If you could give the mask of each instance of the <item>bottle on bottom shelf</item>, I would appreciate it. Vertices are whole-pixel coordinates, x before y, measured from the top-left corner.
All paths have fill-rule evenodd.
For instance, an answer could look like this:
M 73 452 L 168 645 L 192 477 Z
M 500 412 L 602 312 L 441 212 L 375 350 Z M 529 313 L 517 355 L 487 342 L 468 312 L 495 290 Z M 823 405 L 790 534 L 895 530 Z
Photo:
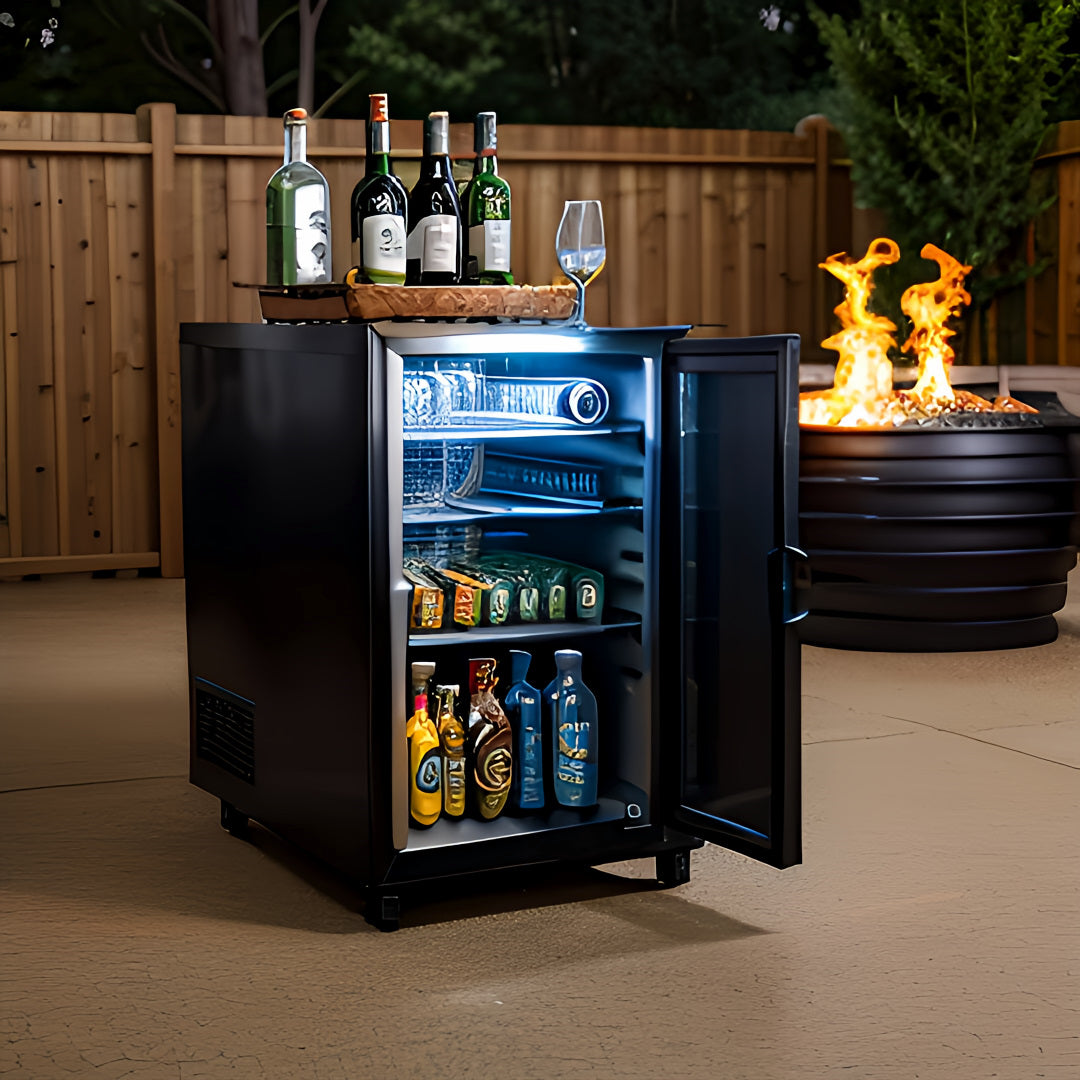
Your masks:
M 512 733 L 508 719 L 493 692 L 498 680 L 495 674 L 496 662 L 492 657 L 469 660 L 470 698 L 469 726 L 467 736 L 467 773 L 475 811 L 484 820 L 494 819 L 503 811 L 508 799 L 512 776 Z
M 549 711 L 549 736 L 551 740 L 552 784 L 555 800 L 562 806 L 582 808 L 597 804 L 597 756 L 598 740 L 596 698 L 582 682 L 582 654 L 576 650 L 558 650 L 555 654 L 557 676 L 544 691 L 545 704 Z
M 456 700 L 459 693 L 459 684 L 437 686 L 437 724 L 442 754 L 443 813 L 450 818 L 462 818 L 466 809 L 466 782 L 465 729 L 456 713 Z
M 412 687 L 414 710 L 407 724 L 406 735 L 409 741 L 410 799 L 410 815 L 415 823 L 422 826 L 430 826 L 438 819 L 442 805 L 442 762 L 439 733 L 428 712 L 428 683 L 435 671 L 435 664 L 430 662 L 412 663 Z
M 504 706 L 513 734 L 512 752 L 513 758 L 510 804 L 514 810 L 533 811 L 543 809 L 545 802 L 540 692 L 527 682 L 531 656 L 527 651 L 511 650 L 511 676 L 513 682 L 505 697 Z

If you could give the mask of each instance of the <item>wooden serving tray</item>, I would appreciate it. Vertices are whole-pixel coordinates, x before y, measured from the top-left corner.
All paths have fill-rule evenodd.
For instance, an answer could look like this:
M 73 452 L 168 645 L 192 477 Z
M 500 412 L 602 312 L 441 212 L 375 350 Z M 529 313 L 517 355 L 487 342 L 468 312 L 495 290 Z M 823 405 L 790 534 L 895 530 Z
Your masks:
M 235 287 L 258 290 L 263 318 L 270 322 L 286 322 L 405 319 L 515 318 L 557 320 L 569 318 L 574 313 L 577 291 L 573 285 L 547 286 L 393 286 L 334 283 L 283 286 L 234 282 Z
M 367 320 L 402 318 L 427 318 L 442 319 L 502 317 L 540 319 L 566 319 L 573 313 L 577 291 L 573 285 L 561 286 L 394 286 L 353 284 L 344 297 L 351 316 Z

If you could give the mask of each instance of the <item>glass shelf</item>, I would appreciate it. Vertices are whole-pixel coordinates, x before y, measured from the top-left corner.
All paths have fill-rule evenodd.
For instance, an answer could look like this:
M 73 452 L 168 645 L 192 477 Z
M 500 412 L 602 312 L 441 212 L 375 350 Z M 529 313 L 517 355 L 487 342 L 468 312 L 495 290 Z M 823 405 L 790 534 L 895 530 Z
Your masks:
M 638 433 L 643 429 L 640 422 L 619 422 L 585 426 L 576 424 L 527 422 L 515 423 L 509 418 L 505 424 L 450 426 L 434 428 L 404 428 L 402 439 L 406 442 L 422 441 L 483 442 L 495 440 L 554 437 L 570 437 Z
M 631 514 L 640 515 L 643 508 L 639 505 L 626 506 L 580 505 L 491 495 L 479 493 L 475 496 L 460 499 L 460 504 L 435 507 L 406 507 L 403 513 L 403 524 L 421 526 L 489 520 L 504 516 L 527 518 L 546 517 L 559 518 L 600 515 Z
M 456 820 L 441 818 L 428 829 L 409 828 L 406 851 L 419 850 L 485 841 L 531 833 L 625 821 L 627 808 L 623 802 L 608 798 L 600 797 L 597 806 L 586 809 L 574 809 L 560 806 L 525 816 L 515 816 L 505 813 L 492 821 L 481 821 L 466 817 Z
M 436 631 L 409 634 L 409 648 L 436 647 L 446 645 L 493 643 L 503 642 L 509 645 L 518 642 L 559 639 L 566 640 L 612 632 L 640 629 L 640 619 L 627 617 L 623 620 L 596 624 L 572 621 L 528 624 L 519 623 L 501 626 L 475 627 L 468 630 Z

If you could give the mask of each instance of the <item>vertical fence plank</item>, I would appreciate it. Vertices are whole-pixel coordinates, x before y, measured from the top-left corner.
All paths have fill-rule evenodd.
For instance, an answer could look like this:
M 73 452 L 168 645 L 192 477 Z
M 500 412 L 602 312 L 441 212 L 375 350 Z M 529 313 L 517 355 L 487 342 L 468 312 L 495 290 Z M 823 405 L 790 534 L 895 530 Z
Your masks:
M 109 260 L 108 227 L 104 167 L 102 156 L 85 158 L 86 181 L 89 195 L 85 210 L 88 246 L 84 251 L 84 303 L 88 369 L 84 385 L 90 397 L 82 416 L 83 446 L 87 475 L 84 524 L 90 536 L 79 547 L 88 554 L 115 551 L 112 531 L 113 475 L 113 406 L 111 364 L 111 321 L 108 308 L 110 296 L 108 281 Z
M 52 315 L 48 164 L 48 156 L 36 154 L 27 156 L 20 170 L 17 207 L 18 250 L 17 261 L 17 322 L 19 330 L 19 465 L 21 477 L 21 545 L 23 554 L 59 555 L 53 361 L 53 319 Z M 41 138 L 47 139 L 51 131 L 51 114 L 39 114 L 36 126 Z
M 1076 287 L 1080 279 L 1080 159 L 1073 157 L 1061 160 L 1058 171 L 1059 185 L 1059 203 L 1057 330 L 1057 364 L 1080 364 L 1080 290 Z
M 248 322 L 261 320 L 258 297 L 252 290 L 232 288 L 232 282 L 259 282 L 265 280 L 265 243 L 261 226 L 265 227 L 265 179 L 260 180 L 259 170 L 266 162 L 248 158 L 229 158 L 226 163 L 227 236 L 229 290 L 228 311 L 229 321 Z M 230 145 L 249 145 L 253 142 L 254 130 L 253 117 L 225 117 L 225 138 Z
M 155 403 L 148 331 L 149 315 L 147 279 L 149 263 L 149 167 L 145 159 L 133 158 L 105 162 L 109 213 L 109 268 L 111 335 L 112 428 L 113 450 L 113 550 L 119 552 L 141 552 L 158 550 L 157 483 L 154 421 Z
M 18 241 L 15 199 L 18 183 L 18 160 L 12 157 L 0 157 L 0 519 L 0 556 L 21 555 L 19 447 L 19 350 L 17 313 L 17 255 Z
M 151 142 L 151 228 L 154 273 L 153 286 L 154 340 L 161 572 L 164 577 L 180 577 L 183 573 L 182 529 L 179 346 L 177 333 L 175 265 L 171 242 L 175 173 L 176 113 L 172 104 L 150 104 L 139 109 L 143 138 Z

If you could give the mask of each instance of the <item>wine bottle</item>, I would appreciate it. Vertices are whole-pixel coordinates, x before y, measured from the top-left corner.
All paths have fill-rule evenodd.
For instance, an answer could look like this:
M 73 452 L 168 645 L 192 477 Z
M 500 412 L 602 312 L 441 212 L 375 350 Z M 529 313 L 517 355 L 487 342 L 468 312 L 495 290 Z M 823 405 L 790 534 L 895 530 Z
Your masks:
M 414 710 L 407 723 L 406 734 L 409 741 L 410 795 L 410 815 L 415 823 L 421 826 L 430 826 L 438 819 L 442 802 L 442 762 L 439 733 L 428 712 L 428 682 L 435 672 L 435 663 L 420 662 L 411 664 Z
M 510 262 L 511 242 L 511 197 L 510 186 L 506 179 L 498 174 L 497 154 L 496 113 L 483 111 L 475 117 L 474 136 L 475 161 L 473 176 L 466 189 L 463 207 L 468 226 L 467 239 L 468 253 L 476 258 L 478 276 L 480 284 L 513 285 Z
M 459 693 L 459 686 L 455 684 L 437 686 L 437 724 L 442 755 L 443 812 L 450 817 L 458 818 L 464 815 L 466 805 L 465 729 L 456 713 L 456 700 Z
M 552 688 L 556 692 L 548 697 L 554 706 L 553 722 L 551 726 L 554 794 L 559 804 L 572 807 L 590 807 L 597 803 L 597 708 L 595 696 L 582 683 L 582 654 L 575 650 L 558 650 L 555 654 L 557 676 Z
M 408 203 L 407 282 L 413 285 L 453 285 L 461 282 L 463 249 L 461 208 L 452 175 L 449 151 L 449 118 L 447 112 L 432 112 L 425 122 L 423 153 L 419 178 L 410 195 Z
M 329 186 L 324 176 L 306 160 L 307 110 L 296 108 L 284 113 L 284 163 L 272 176 L 266 186 L 267 262 L 267 283 L 292 285 L 331 282 L 332 271 Z
M 540 696 L 540 692 L 526 681 L 532 656 L 524 651 L 510 650 L 512 685 L 505 696 L 504 707 L 513 735 L 512 749 L 514 764 L 509 802 L 513 808 L 526 811 L 542 809 L 545 801 Z
M 506 805 L 512 779 L 512 734 L 509 722 L 493 691 L 498 681 L 495 675 L 496 662 L 493 658 L 470 659 L 470 708 L 467 738 L 468 779 L 473 792 L 475 810 L 482 819 L 489 820 L 498 816 Z
M 353 265 L 359 269 L 358 280 L 370 284 L 404 284 L 406 276 L 406 232 L 408 195 L 402 182 L 393 174 L 390 159 L 390 137 L 386 94 L 371 94 L 367 132 L 365 175 L 356 185 L 351 195 L 352 247 Z

